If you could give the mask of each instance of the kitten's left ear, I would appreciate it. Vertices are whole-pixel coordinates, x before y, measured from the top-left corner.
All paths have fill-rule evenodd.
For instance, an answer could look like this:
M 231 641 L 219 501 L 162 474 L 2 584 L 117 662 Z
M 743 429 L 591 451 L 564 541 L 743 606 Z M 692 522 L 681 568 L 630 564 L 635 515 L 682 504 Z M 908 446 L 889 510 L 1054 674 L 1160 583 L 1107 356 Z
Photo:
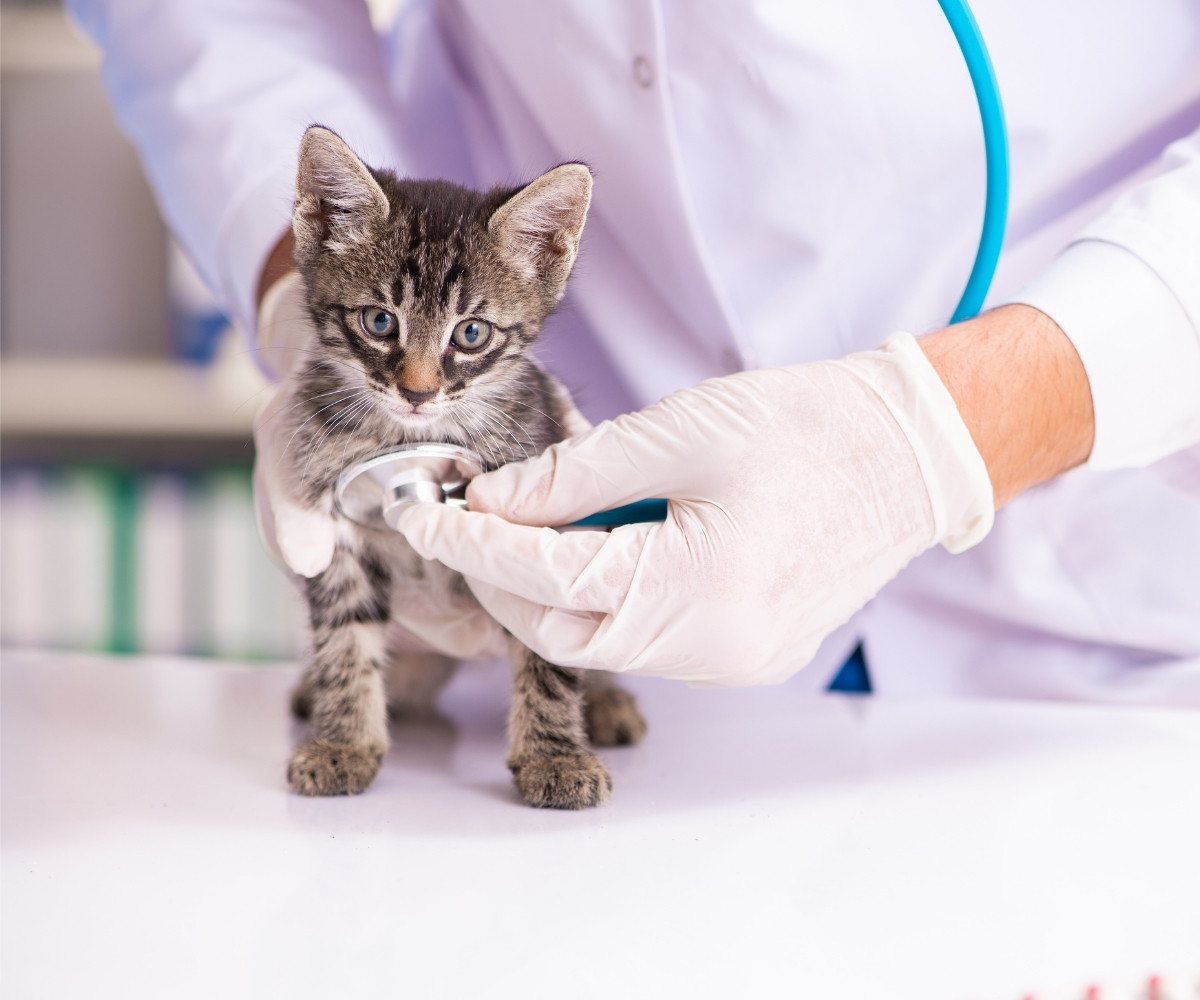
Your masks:
M 560 299 L 577 254 L 591 196 L 592 176 L 588 167 L 580 163 L 568 163 L 554 168 L 534 180 L 511 197 L 495 211 L 488 223 L 488 230 L 507 260 L 527 277 L 538 281 L 553 301 Z
M 387 220 L 390 210 L 388 198 L 365 164 L 334 131 L 315 124 L 306 130 L 300 145 L 293 217 L 293 228 L 297 260 L 313 259 L 323 249 L 342 250 L 369 239 L 376 225 Z

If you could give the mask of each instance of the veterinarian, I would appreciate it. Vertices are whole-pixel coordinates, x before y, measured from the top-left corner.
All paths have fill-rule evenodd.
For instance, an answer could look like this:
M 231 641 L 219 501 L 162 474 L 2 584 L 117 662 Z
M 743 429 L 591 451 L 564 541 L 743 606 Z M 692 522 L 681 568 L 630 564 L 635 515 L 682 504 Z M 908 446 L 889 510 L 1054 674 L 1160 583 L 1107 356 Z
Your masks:
M 123 125 L 138 147 L 169 224 L 242 326 L 270 349 L 304 334 L 286 242 L 298 139 L 313 120 L 335 127 L 368 162 L 479 186 L 531 177 L 558 161 L 584 159 L 596 172 L 595 194 L 567 304 L 544 353 L 594 419 L 633 410 L 526 463 L 477 479 L 468 513 L 429 505 L 407 511 L 402 527 L 416 549 L 463 571 L 481 605 L 530 646 L 557 662 L 728 684 L 779 682 L 808 664 L 800 682 L 822 687 L 860 642 L 877 692 L 1097 699 L 1200 705 L 1200 5 L 1184 0 L 1083 3 L 1076 0 L 977 0 L 974 6 L 1004 94 L 1012 144 L 1013 185 L 1008 240 L 986 314 L 945 328 L 972 261 L 985 191 L 979 117 L 960 53 L 934 0 L 856 0 L 852 3 L 480 0 L 404 2 L 391 28 L 377 34 L 365 8 L 335 0 L 207 0 L 203 3 L 74 0 L 75 14 L 106 50 L 105 73 Z M 666 523 L 560 535 L 541 528 L 648 495 L 673 500 Z M 487 615 L 467 611 L 423 638 L 452 653 L 483 653 L 503 638 Z M 320 572 L 303 554 L 304 530 L 265 481 L 264 507 L 301 540 L 294 571 Z

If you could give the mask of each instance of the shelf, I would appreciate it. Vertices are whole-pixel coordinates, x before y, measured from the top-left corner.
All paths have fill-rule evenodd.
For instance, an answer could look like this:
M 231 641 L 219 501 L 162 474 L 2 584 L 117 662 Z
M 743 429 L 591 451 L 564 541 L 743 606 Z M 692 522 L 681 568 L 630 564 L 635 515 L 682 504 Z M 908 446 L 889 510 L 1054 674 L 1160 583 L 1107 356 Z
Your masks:
M 101 66 L 102 56 L 97 46 L 74 25 L 64 10 L 59 5 L 41 4 L 34 6 L 6 6 L 0 16 L 0 68 L 5 73 L 37 73 L 98 72 Z
M 269 384 L 240 348 L 227 351 L 214 364 L 203 367 L 176 361 L 151 359 L 113 359 L 5 358 L 0 364 L 0 430 L 6 438 L 46 438 L 63 437 L 93 439 L 122 438 L 247 438 L 251 435 L 254 416 L 267 397 Z

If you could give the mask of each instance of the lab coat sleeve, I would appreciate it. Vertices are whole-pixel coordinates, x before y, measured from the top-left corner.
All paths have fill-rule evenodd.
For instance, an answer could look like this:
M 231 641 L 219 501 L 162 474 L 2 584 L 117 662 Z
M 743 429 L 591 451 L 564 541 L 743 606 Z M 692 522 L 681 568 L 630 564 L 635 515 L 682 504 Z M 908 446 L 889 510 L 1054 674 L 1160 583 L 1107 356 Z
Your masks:
M 388 99 L 382 50 L 364 3 L 322 0 L 68 0 L 74 17 L 104 50 L 104 80 L 122 126 L 136 146 L 167 223 L 204 277 L 245 331 L 254 332 L 258 273 L 268 253 L 289 225 L 298 143 L 306 126 L 317 121 L 338 131 L 369 163 L 404 169 Z
M 1089 378 L 1095 413 L 1095 442 L 1088 466 L 1100 470 L 1142 466 L 1200 442 L 1200 135 L 1199 131 L 1167 148 L 1159 174 L 1122 195 L 1013 300 L 1035 306 L 1055 320 L 1076 346 Z

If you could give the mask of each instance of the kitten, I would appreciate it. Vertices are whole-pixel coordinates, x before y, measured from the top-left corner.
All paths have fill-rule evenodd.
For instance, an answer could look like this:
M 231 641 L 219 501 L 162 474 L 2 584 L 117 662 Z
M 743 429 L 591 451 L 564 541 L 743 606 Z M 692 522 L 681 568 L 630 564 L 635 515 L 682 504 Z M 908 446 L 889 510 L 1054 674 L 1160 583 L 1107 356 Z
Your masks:
M 311 720 L 312 737 L 295 750 L 288 768 L 289 785 L 301 795 L 361 793 L 375 777 L 388 744 L 387 711 L 428 708 L 453 667 L 444 657 L 389 652 L 384 643 L 394 593 L 418 583 L 446 601 L 473 601 L 461 577 L 439 564 L 422 560 L 397 532 L 358 526 L 334 512 L 331 493 L 340 471 L 364 457 L 418 441 L 454 442 L 479 453 L 488 469 L 531 456 L 564 437 L 567 393 L 528 353 L 545 319 L 561 298 L 578 250 L 591 190 L 590 170 L 577 162 L 556 167 L 524 187 L 478 193 L 444 181 L 409 181 L 366 166 L 333 131 L 313 125 L 301 141 L 293 222 L 295 255 L 317 336 L 312 359 L 290 381 L 288 473 L 295 498 L 340 520 L 332 564 L 304 584 L 312 631 L 312 653 L 292 702 L 297 715 Z M 611 775 L 588 747 L 636 742 L 646 726 L 632 698 L 603 673 L 556 667 L 513 639 L 514 694 L 509 721 L 509 766 L 522 799 L 534 807 L 581 808 L 600 804 L 611 791 Z

